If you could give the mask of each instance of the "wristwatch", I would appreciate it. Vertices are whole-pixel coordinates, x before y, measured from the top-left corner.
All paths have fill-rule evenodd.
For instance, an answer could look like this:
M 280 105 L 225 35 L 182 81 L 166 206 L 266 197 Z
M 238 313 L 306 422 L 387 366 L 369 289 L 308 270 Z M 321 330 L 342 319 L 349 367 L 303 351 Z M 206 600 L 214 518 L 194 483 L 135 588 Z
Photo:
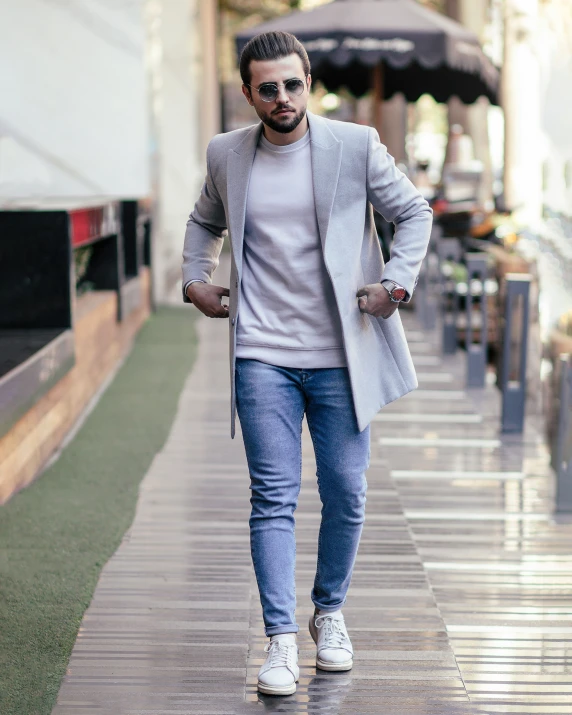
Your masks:
M 402 302 L 407 297 L 407 293 L 406 289 L 390 279 L 381 281 L 381 284 L 388 290 L 390 297 L 391 301 L 397 303 Z

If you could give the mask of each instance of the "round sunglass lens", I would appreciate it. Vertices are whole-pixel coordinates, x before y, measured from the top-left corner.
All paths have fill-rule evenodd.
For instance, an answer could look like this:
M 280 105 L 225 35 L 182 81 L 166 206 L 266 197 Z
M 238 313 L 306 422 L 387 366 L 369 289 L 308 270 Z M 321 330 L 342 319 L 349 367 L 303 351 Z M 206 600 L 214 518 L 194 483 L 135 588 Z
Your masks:
M 259 88 L 259 93 L 262 100 L 267 102 L 272 101 L 276 98 L 278 92 L 276 86 L 272 85 L 264 85 Z
M 286 82 L 285 84 L 285 88 L 288 93 L 294 95 L 300 95 L 304 88 L 304 84 L 301 80 L 297 79 L 293 79 Z

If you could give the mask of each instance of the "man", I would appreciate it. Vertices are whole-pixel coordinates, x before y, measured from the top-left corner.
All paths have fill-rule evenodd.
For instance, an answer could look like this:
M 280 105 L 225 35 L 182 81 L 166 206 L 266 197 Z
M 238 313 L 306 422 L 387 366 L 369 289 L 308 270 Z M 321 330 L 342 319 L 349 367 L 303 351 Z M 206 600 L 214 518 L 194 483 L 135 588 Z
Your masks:
M 315 451 L 319 492 L 323 504 L 310 632 L 317 645 L 317 667 L 326 670 L 350 670 L 354 655 L 342 614 L 364 520 L 366 473 L 369 461 L 369 422 L 381 407 L 417 387 L 417 381 L 396 307 L 411 296 L 428 242 L 432 217 L 428 204 L 396 166 L 372 128 L 327 120 L 305 111 L 311 84 L 309 57 L 295 36 L 273 31 L 253 38 L 245 47 L 239 60 L 244 96 L 262 121 L 257 125 L 214 137 L 207 150 L 207 174 L 202 193 L 187 223 L 183 256 L 183 297 L 210 318 L 230 318 L 231 433 L 234 437 L 235 410 L 239 415 L 251 480 L 251 550 L 269 643 L 266 660 L 258 675 L 258 689 L 265 694 L 294 694 L 298 677 L 295 611 L 295 559 L 294 514 L 300 485 L 302 419 L 306 416 Z M 372 206 L 396 226 L 391 259 L 384 265 L 374 225 Z M 230 289 L 210 284 L 227 229 L 232 249 Z M 222 305 L 223 296 L 230 296 L 229 306 Z

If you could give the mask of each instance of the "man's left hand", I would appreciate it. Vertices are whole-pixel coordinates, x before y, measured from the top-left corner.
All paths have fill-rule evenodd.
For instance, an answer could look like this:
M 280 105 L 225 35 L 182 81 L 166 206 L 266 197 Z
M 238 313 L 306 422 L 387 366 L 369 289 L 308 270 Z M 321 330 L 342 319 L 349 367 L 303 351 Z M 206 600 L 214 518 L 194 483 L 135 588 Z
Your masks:
M 374 284 L 369 284 L 358 290 L 357 294 L 358 300 L 358 305 L 361 312 L 385 319 L 389 318 L 397 310 L 399 303 L 393 302 L 390 297 L 389 291 L 379 282 Z

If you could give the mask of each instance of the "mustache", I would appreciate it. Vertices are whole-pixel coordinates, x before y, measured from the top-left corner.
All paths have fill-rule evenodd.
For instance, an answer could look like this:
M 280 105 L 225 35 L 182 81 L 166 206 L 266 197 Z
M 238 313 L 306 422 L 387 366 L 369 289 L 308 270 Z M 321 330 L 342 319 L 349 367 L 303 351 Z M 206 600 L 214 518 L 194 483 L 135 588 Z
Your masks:
M 272 111 L 272 114 L 276 113 L 280 111 L 288 110 L 291 111 L 295 111 L 295 109 L 294 108 L 289 106 L 290 105 L 283 105 L 285 106 L 280 106 L 276 108 L 276 109 Z

